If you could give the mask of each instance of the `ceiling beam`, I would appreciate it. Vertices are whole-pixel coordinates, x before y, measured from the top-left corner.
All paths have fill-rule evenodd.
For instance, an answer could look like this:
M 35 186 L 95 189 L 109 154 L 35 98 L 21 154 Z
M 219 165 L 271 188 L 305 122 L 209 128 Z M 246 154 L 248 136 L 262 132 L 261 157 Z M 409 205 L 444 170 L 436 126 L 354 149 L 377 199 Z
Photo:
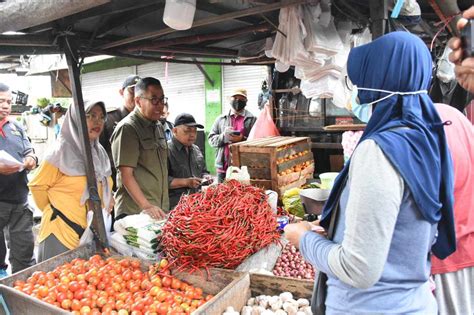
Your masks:
M 160 47 L 158 48 L 150 47 L 142 49 L 141 52 L 158 52 L 168 54 L 179 54 L 193 56 L 220 57 L 223 58 L 238 58 L 238 51 L 234 50 L 218 48 L 197 48 L 190 46 L 186 46 L 182 45 L 180 46 Z
M 48 36 L 24 35 L 0 35 L 0 45 L 9 46 L 27 46 L 46 47 L 53 46 L 53 41 L 52 37 Z
M 97 31 L 96 38 L 101 38 L 113 31 L 117 29 L 127 25 L 132 22 L 147 15 L 155 12 L 164 8 L 164 4 L 160 3 L 154 3 L 154 4 L 138 8 L 131 12 L 129 11 L 121 13 L 116 16 L 109 16 L 106 20 Z
M 7 46 L 4 45 L 0 46 L 0 55 L 27 55 L 50 54 L 57 54 L 61 52 L 58 47 L 53 46 L 49 47 L 39 46 L 34 47 L 24 46 Z
M 261 65 L 261 63 L 239 63 L 234 61 L 226 62 L 199 61 L 185 60 L 181 60 L 162 58 L 162 55 L 157 56 L 143 55 L 137 55 L 129 54 L 114 50 L 103 51 L 99 50 L 90 50 L 86 52 L 91 55 L 103 55 L 105 54 L 113 56 L 128 58 L 133 59 L 150 61 L 157 62 L 163 62 L 183 64 L 194 64 L 217 65 L 225 65 L 238 66 L 257 65 Z
M 253 15 L 277 10 L 283 7 L 310 2 L 312 0 L 283 0 L 276 3 L 262 6 L 255 7 L 230 13 L 194 21 L 192 28 L 218 23 L 238 18 Z M 170 28 L 165 28 L 160 30 L 145 33 L 107 44 L 99 47 L 98 49 L 108 49 L 128 44 L 142 40 L 144 40 L 161 36 L 175 32 L 177 30 Z
M 115 1 L 96 7 L 92 10 L 89 10 L 66 16 L 63 15 L 62 17 L 50 23 L 46 23 L 22 30 L 27 33 L 33 33 L 51 29 L 54 28 L 63 28 L 67 26 L 72 25 L 78 21 L 83 19 L 87 19 L 99 16 L 109 16 L 122 13 L 131 11 L 140 8 L 154 4 L 160 3 L 164 3 L 164 0 L 141 0 L 137 3 L 133 3 L 129 1 L 122 1 Z
M 208 3 L 199 3 L 198 1 L 196 9 L 213 14 L 218 15 L 228 14 L 234 12 L 230 10 L 219 5 L 219 4 L 215 3 L 211 5 Z M 238 21 L 244 24 L 250 25 L 254 25 L 258 24 L 262 21 L 260 20 L 250 16 L 243 16 L 245 17 L 241 17 L 234 19 L 234 20 Z
M 130 51 L 134 51 L 151 47 L 156 48 L 169 46 L 173 45 L 197 43 L 230 38 L 245 34 L 252 33 L 256 33 L 267 32 L 272 28 L 267 24 L 263 24 L 256 26 L 250 26 L 238 29 L 217 33 L 205 34 L 201 34 L 181 37 L 165 40 L 155 41 L 151 44 L 147 44 L 129 47 L 125 50 Z

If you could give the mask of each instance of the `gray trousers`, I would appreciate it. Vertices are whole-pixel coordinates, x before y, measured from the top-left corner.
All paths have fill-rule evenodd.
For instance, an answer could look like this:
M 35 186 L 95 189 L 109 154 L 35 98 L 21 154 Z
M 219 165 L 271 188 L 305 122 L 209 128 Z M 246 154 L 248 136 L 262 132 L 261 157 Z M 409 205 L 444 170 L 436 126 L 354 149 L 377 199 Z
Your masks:
M 6 226 L 9 231 L 10 247 L 9 245 L 10 251 L 9 260 L 12 267 L 12 273 L 15 273 L 33 265 L 36 263 L 34 256 L 34 238 L 32 230 L 33 226 L 33 212 L 27 203 L 19 204 L 15 204 L 0 202 L 0 240 L 4 239 L 3 230 Z
M 474 314 L 474 267 L 468 267 L 457 271 L 443 274 L 438 274 L 434 275 L 436 285 L 435 294 L 438 303 L 439 315 L 470 315 Z

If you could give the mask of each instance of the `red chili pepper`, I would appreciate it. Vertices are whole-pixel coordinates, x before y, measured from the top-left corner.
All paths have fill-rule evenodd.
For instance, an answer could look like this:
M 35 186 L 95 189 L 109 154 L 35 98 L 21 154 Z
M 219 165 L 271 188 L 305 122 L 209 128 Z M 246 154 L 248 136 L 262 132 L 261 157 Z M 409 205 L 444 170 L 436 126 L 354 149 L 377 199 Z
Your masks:
M 235 268 L 246 258 L 260 249 L 279 240 L 279 235 L 276 229 L 277 224 L 276 219 L 270 208 L 263 190 L 249 185 L 243 185 L 235 180 L 209 188 L 206 192 L 201 192 L 183 197 L 170 215 L 162 233 L 161 244 L 169 259 L 182 270 L 194 271 L 210 267 Z

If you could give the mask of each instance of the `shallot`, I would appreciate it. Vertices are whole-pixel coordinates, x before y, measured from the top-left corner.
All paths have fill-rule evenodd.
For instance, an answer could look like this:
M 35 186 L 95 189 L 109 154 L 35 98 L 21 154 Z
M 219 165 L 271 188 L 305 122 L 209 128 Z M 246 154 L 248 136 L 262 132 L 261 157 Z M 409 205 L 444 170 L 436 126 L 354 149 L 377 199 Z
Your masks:
M 305 261 L 301 254 L 298 251 L 294 245 L 287 244 L 283 250 L 280 256 L 277 261 L 273 270 L 273 274 L 277 276 L 288 277 L 294 278 L 301 279 L 313 280 L 315 275 L 315 271 L 312 265 Z

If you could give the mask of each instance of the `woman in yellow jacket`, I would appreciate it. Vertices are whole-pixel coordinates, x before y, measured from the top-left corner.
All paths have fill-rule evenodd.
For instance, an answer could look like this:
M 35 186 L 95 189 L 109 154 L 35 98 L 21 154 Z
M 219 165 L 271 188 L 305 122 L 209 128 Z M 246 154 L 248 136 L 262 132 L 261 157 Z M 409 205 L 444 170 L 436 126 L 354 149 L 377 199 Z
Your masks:
M 43 261 L 78 246 L 80 238 L 87 224 L 87 215 L 86 202 L 89 197 L 89 193 L 87 187 L 85 165 L 85 152 L 80 132 L 79 109 L 72 104 L 67 113 L 58 138 L 54 146 L 47 154 L 29 184 L 30 189 L 37 206 L 43 211 L 39 236 L 39 247 L 38 260 Z M 87 102 L 85 106 L 88 133 L 92 152 L 94 167 L 100 195 L 103 202 L 103 206 L 110 211 L 114 204 L 111 192 L 112 183 L 110 163 L 106 151 L 100 144 L 98 140 L 100 135 L 103 130 L 106 117 L 106 109 L 103 102 Z

